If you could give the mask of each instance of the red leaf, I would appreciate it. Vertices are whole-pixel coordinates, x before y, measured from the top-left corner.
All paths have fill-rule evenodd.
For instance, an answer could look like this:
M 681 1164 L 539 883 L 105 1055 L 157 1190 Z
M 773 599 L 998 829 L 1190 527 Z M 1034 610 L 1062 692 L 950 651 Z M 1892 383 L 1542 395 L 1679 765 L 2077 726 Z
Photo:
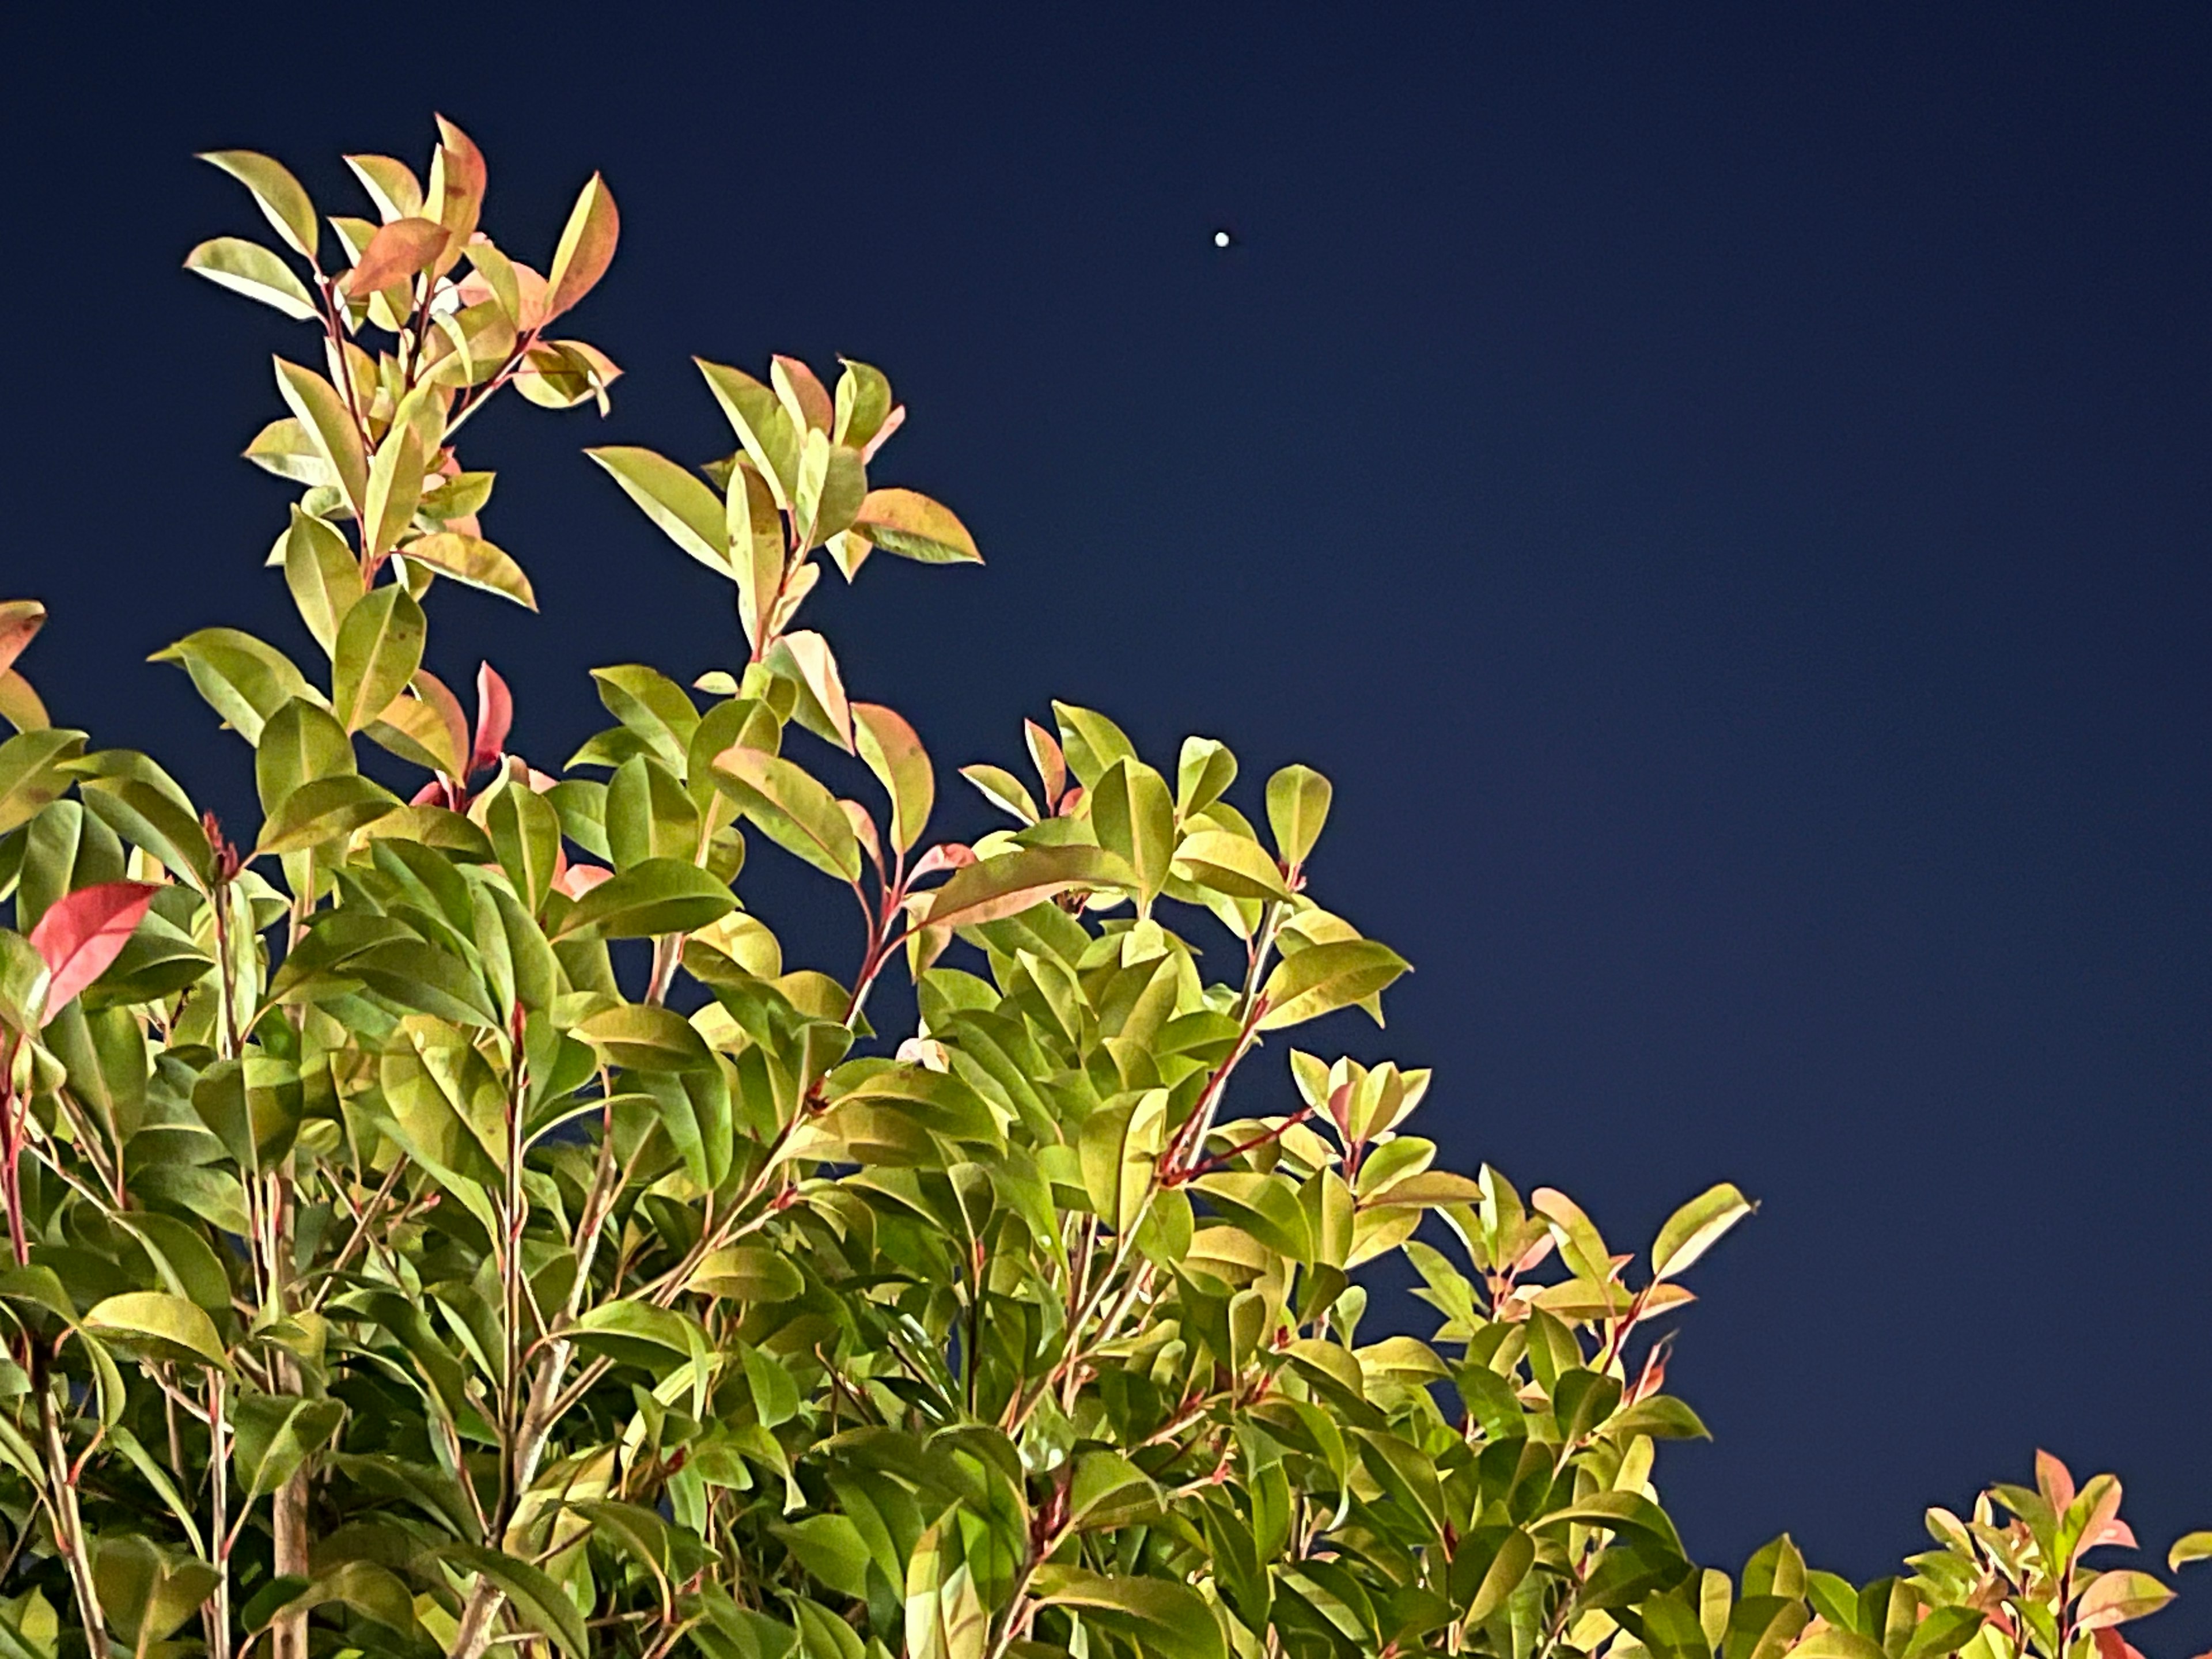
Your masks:
M 52 975 L 42 1024 L 48 1021 L 112 964 L 160 890 L 156 884 L 118 880 L 80 890 L 62 898 L 46 911 L 30 935 L 30 941 L 47 965 Z
M 477 678 L 477 708 L 475 745 L 467 764 L 471 774 L 497 765 L 511 729 L 513 713 L 511 695 L 504 679 L 486 662 L 481 664 Z
M 346 295 L 358 299 L 410 279 L 437 260 L 447 243 L 447 228 L 428 219 L 405 218 L 383 225 L 374 234 L 343 283 Z
M 44 623 L 46 615 L 44 605 L 36 601 L 23 600 L 0 603 L 0 672 L 6 672 Z

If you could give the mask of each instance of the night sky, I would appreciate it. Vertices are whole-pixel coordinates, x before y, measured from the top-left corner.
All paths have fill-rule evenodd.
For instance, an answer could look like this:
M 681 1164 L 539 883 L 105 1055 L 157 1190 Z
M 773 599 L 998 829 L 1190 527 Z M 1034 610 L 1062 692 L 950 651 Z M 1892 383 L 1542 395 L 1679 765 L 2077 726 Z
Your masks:
M 1765 1207 L 1698 1270 L 1672 1378 L 1717 1438 L 1667 1453 L 1661 1475 L 1693 1553 L 1727 1565 L 1787 1527 L 1820 1565 L 1870 1577 L 1921 1545 L 1920 1510 L 2026 1473 L 2036 1446 L 2123 1476 L 2146 1546 L 2212 1522 L 2212 878 L 2207 368 L 2212 368 L 2212 11 L 2092 6 L 881 8 L 309 9 L 19 15 L 6 52 L 8 383 L 0 595 L 43 598 L 55 619 L 21 665 L 64 722 L 156 754 L 211 805 L 251 822 L 249 753 L 150 651 L 217 622 L 313 653 L 264 556 L 287 495 L 234 457 L 276 405 L 268 353 L 313 354 L 312 335 L 179 270 L 194 241 L 262 228 L 246 195 L 190 152 L 252 146 L 289 161 L 329 212 L 364 213 L 341 151 L 427 157 L 435 110 L 468 128 L 490 159 L 489 230 L 542 264 L 581 181 L 604 168 L 624 215 L 622 253 L 573 324 L 626 368 L 611 420 L 504 404 L 464 452 L 503 475 L 484 526 L 533 575 L 543 617 L 441 587 L 432 665 L 459 681 L 488 654 L 515 684 L 520 749 L 550 764 L 601 724 L 586 668 L 646 659 L 687 678 L 738 654 L 725 586 L 679 556 L 577 451 L 637 441 L 697 461 L 731 447 L 690 353 L 761 368 L 772 350 L 884 367 L 911 416 L 874 471 L 949 501 L 979 538 L 988 568 L 927 569 L 883 557 L 811 605 L 856 690 L 913 718 L 949 781 L 939 830 L 972 836 L 991 820 L 951 768 L 1019 760 L 1019 721 L 1057 696 L 1105 709 L 1161 764 L 1188 731 L 1227 739 L 1257 780 L 1296 758 L 1336 781 L 1316 893 L 1415 962 L 1382 1034 L 1343 1016 L 1313 1041 L 1438 1068 L 1427 1125 L 1452 1163 L 1571 1190 L 1623 1249 L 1709 1181 L 1735 1179 Z M 742 890 L 832 970 L 855 948 L 847 901 L 763 848 Z M 2176 1656 L 2212 1644 L 2209 1568 L 2137 1640 Z M 1288 1091 L 1276 1060 L 1255 1076 L 1249 1110 Z

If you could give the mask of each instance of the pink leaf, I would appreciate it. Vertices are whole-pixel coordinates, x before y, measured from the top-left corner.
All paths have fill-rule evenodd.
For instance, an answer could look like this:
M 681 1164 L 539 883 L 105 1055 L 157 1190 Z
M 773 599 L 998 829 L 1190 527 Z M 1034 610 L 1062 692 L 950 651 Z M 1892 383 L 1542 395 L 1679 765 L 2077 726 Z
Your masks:
M 945 843 L 928 849 L 915 864 L 908 878 L 909 881 L 917 880 L 937 872 L 961 869 L 976 862 L 976 856 L 969 847 L 958 843 Z
M 29 939 L 46 964 L 52 975 L 42 1024 L 49 1021 L 112 964 L 160 890 L 156 884 L 118 880 L 79 890 L 58 901 L 42 915 Z
M 2056 1510 L 2063 1511 L 2073 1501 L 2076 1494 L 2075 1482 L 2064 1463 L 2054 1455 L 2039 1449 L 2035 1456 L 2038 1483 L 2043 1495 Z
M 572 900 L 580 900 L 592 889 L 612 878 L 614 872 L 602 866 L 580 863 L 571 865 L 555 878 L 554 886 Z
M 471 774 L 495 766 L 502 752 L 511 729 L 513 713 L 511 695 L 504 679 L 486 662 L 481 664 L 477 678 L 477 709 L 475 745 L 468 763 Z

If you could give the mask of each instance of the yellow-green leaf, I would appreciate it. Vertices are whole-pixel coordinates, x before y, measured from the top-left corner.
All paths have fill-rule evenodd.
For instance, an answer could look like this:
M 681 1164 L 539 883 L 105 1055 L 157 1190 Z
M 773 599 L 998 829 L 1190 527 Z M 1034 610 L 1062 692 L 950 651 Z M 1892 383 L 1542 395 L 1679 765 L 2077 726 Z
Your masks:
M 280 392 L 325 465 L 330 467 L 344 497 L 358 516 L 364 509 L 368 469 L 361 433 L 337 389 L 313 370 L 277 358 L 276 367 Z
M 724 750 L 712 763 L 719 784 L 738 801 L 739 808 L 788 850 L 825 872 L 851 882 L 859 878 L 862 853 L 850 819 L 827 788 L 792 762 L 740 745 Z
M 275 159 L 252 151 L 232 150 L 203 153 L 198 158 L 221 169 L 246 186 L 270 224 L 294 251 L 312 262 L 315 256 L 319 231 L 318 216 L 310 198 L 294 175 Z
M 1678 1209 L 1663 1224 L 1651 1249 L 1653 1280 L 1665 1280 L 1687 1269 L 1731 1228 L 1756 1208 L 1733 1184 L 1723 1182 L 1716 1185 Z
M 1289 900 L 1292 894 L 1275 861 L 1255 841 L 1229 830 L 1204 829 L 1187 836 L 1174 851 L 1174 873 L 1228 896 L 1267 901 Z
M 800 442 L 799 431 L 771 388 L 735 368 L 695 360 L 746 453 L 770 486 L 778 508 L 788 509 L 795 501 Z
M 420 666 L 427 626 L 422 608 L 404 587 L 389 583 L 364 596 L 350 609 L 338 631 L 334 656 L 332 709 L 349 731 L 360 731 L 379 717 L 400 694 Z
M 1270 975 L 1262 989 L 1267 1009 L 1258 1023 L 1261 1030 L 1275 1030 L 1303 1022 L 1376 995 L 1408 969 L 1409 965 L 1395 952 L 1376 941 L 1355 939 L 1310 945 L 1284 959 Z
M 559 242 L 547 276 L 548 294 L 544 319 L 549 322 L 575 306 L 600 279 L 614 255 L 619 233 L 619 217 L 616 204 L 601 176 L 595 172 L 580 193 Z
M 1132 889 L 1136 885 L 1134 873 L 1125 860 L 1103 848 L 1077 844 L 1022 848 L 958 869 L 946 883 L 932 891 L 925 921 L 933 928 L 975 926 L 1012 916 L 1074 888 Z
M 1334 791 L 1328 779 L 1310 768 L 1295 764 L 1279 770 L 1269 781 L 1266 797 L 1268 818 L 1279 853 L 1285 864 L 1294 869 L 1304 863 L 1324 827 Z
M 726 550 L 725 506 L 702 481 L 653 451 L 629 445 L 588 448 L 585 453 L 611 475 L 638 506 L 686 553 L 725 577 L 733 574 Z
M 459 532 L 443 531 L 419 538 L 399 550 L 403 556 L 463 585 L 507 598 L 527 609 L 537 610 L 533 590 L 525 573 L 507 553 L 486 539 Z
M 982 562 L 970 533 L 948 507 L 910 489 L 872 489 L 860 503 L 848 534 L 902 557 L 927 563 Z
M 106 1340 L 125 1343 L 157 1358 L 207 1364 L 220 1369 L 227 1368 L 227 1358 L 219 1335 L 208 1314 L 185 1297 L 164 1292 L 142 1291 L 109 1297 L 94 1306 L 85 1316 L 86 1329 Z
M 307 850 L 342 837 L 398 810 L 401 804 L 394 795 L 367 779 L 349 773 L 313 780 L 292 790 L 264 824 L 256 851 L 261 854 L 277 854 Z
M 295 320 L 312 320 L 317 314 L 315 303 L 307 287 L 279 256 L 254 242 L 234 237 L 221 237 L 200 243 L 187 254 L 185 267 L 223 287 L 270 306 Z
M 884 786 L 891 805 L 890 834 L 893 845 L 902 853 L 911 849 L 920 840 L 934 805 L 934 775 L 928 756 L 910 725 L 890 708 L 863 702 L 851 705 L 858 753 Z

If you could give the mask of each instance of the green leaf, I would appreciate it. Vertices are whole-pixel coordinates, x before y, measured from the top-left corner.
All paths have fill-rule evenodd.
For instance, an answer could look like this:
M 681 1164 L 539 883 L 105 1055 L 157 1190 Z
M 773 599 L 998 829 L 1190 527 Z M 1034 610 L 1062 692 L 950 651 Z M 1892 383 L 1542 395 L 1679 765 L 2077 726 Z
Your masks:
M 1936 1659 L 1962 1649 L 1984 1625 L 1984 1614 L 1977 1608 L 1956 1605 L 1934 1607 L 1912 1632 L 1904 1648 L 1905 1659 Z
M 1885 1649 L 1868 1637 L 1831 1625 L 1802 1638 L 1787 1649 L 1789 1659 L 1885 1659 Z
M 435 1555 L 483 1577 L 504 1594 L 518 1623 L 530 1631 L 550 1639 L 568 1659 L 588 1659 L 588 1638 L 583 1615 L 560 1584 L 541 1570 L 525 1561 L 480 1546 L 450 1542 L 438 1547 Z
M 403 556 L 466 586 L 505 597 L 531 611 L 538 610 L 532 583 L 514 559 L 496 545 L 478 537 L 446 530 L 419 538 L 399 549 Z
M 107 1437 L 146 1481 L 179 1522 L 196 1554 L 205 1555 L 204 1543 L 191 1504 L 185 1500 L 171 1475 L 127 1427 L 119 1423 L 109 1426 Z
M 842 805 L 827 788 L 791 761 L 739 744 L 717 755 L 712 765 L 718 784 L 737 801 L 741 811 L 781 845 L 816 867 L 849 882 L 859 879 L 863 855 L 854 830 Z
M 234 1402 L 234 1466 L 246 1503 L 276 1491 L 315 1453 L 331 1443 L 344 1417 L 345 1408 L 340 1401 L 289 1395 L 246 1395 Z
M 216 1569 L 200 1560 L 173 1559 L 151 1540 L 142 1536 L 101 1534 L 96 1541 L 93 1568 L 94 1583 L 112 1636 L 120 1638 L 133 1655 L 147 1655 L 194 1613 L 219 1582 Z
M 929 758 L 914 729 L 896 712 L 879 704 L 860 702 L 851 704 L 858 752 L 884 787 L 891 804 L 890 835 L 893 846 L 901 852 L 909 851 L 921 839 L 934 804 L 934 775 Z
M 237 237 L 220 237 L 198 244 L 187 255 L 184 266 L 225 288 L 268 305 L 295 320 L 313 320 L 318 314 L 315 301 L 305 285 L 279 256 L 256 243 Z
M 788 510 L 796 500 L 800 434 L 772 388 L 736 368 L 694 359 L 747 455 L 769 486 L 777 508 Z
M 59 765 L 82 753 L 86 735 L 82 732 L 50 728 L 21 732 L 0 744 L 0 836 L 14 830 L 65 794 L 71 780 Z
M 288 854 L 312 849 L 337 840 L 400 809 L 399 799 L 371 781 L 351 772 L 306 781 L 291 791 L 264 824 L 256 855 Z
M 1733 1184 L 1724 1182 L 1715 1185 L 1674 1212 L 1662 1225 L 1651 1249 L 1654 1282 L 1668 1279 L 1686 1270 L 1730 1229 L 1756 1208 Z
M 1267 811 L 1278 851 L 1284 863 L 1293 870 L 1303 865 L 1322 832 L 1329 811 L 1334 789 L 1327 778 L 1304 765 L 1292 765 L 1278 771 L 1269 780 L 1267 793 Z
M 961 1547 L 960 1514 L 956 1510 L 925 1531 L 908 1563 L 905 1577 L 904 1625 L 906 1659 L 983 1659 L 988 1644 L 990 1619 Z
M 82 797 L 86 806 L 118 834 L 162 862 L 174 874 L 204 892 L 210 885 L 214 869 L 212 850 L 198 815 L 169 776 L 149 758 L 128 751 L 112 750 L 86 757 L 77 768 Z M 0 781 L 4 781 L 8 752 L 16 740 L 0 747 Z M 5 801 L 6 791 L 0 787 L 0 804 Z M 5 812 L 0 810 L 0 824 L 5 824 Z
M 1029 824 L 1037 823 L 1042 815 L 1024 785 L 1013 775 L 997 766 L 978 763 L 960 768 L 961 775 L 976 787 L 990 802 Z
M 1588 1494 L 1563 1507 L 1546 1513 L 1534 1525 L 1540 1531 L 1571 1523 L 1644 1536 L 1678 1558 L 1682 1553 L 1680 1541 L 1671 1521 L 1658 1505 L 1640 1492 L 1602 1491 Z
M 1115 760 L 1137 758 L 1134 746 L 1123 731 L 1112 720 L 1096 711 L 1056 701 L 1052 704 L 1066 767 L 1086 788 L 1095 786 Z
M 738 617 L 749 643 L 757 654 L 769 643 L 769 627 L 786 577 L 786 550 L 782 522 L 772 489 L 754 465 L 742 462 L 733 465 L 725 489 L 724 544 L 728 550 L 726 566 L 717 566 L 737 582 Z
M 1119 1236 L 1136 1224 L 1152 1192 L 1158 1158 L 1164 1145 L 1166 1091 L 1155 1090 L 1121 1105 L 1106 1104 L 1092 1110 L 1079 1133 L 1079 1151 L 1085 1189 L 1101 1221 Z
M 573 1035 L 602 1054 L 609 1063 L 631 1069 L 657 1072 L 703 1071 L 714 1069 L 716 1061 L 696 1029 L 683 1016 L 664 1007 L 639 1004 L 623 1004 L 592 1015 L 575 1028 Z
M 834 441 L 866 453 L 890 421 L 895 404 L 889 380 L 878 368 L 851 359 L 841 359 L 842 368 L 835 393 L 830 436 Z
M 1276 1030 L 1306 1021 L 1376 994 L 1408 969 L 1408 965 L 1398 954 L 1374 940 L 1347 939 L 1309 946 L 1285 958 L 1270 974 L 1262 989 L 1267 1010 L 1257 1024 L 1260 1030 Z
M 955 870 L 951 879 L 929 894 L 929 909 L 922 920 L 932 927 L 975 927 L 1014 915 L 1077 887 L 1134 888 L 1137 876 L 1126 861 L 1100 847 L 1026 847 Z
M 1279 902 L 1293 896 L 1282 872 L 1257 842 L 1229 830 L 1201 829 L 1184 837 L 1174 851 L 1174 873 L 1197 884 L 1232 897 Z
M 419 604 L 401 586 L 388 583 L 366 595 L 350 609 L 338 631 L 334 661 L 332 709 L 348 732 L 358 732 L 377 720 L 404 689 L 420 667 L 428 624 Z
M 137 1348 L 154 1358 L 228 1369 L 228 1360 L 220 1338 L 207 1313 L 180 1296 L 145 1291 L 109 1297 L 92 1308 L 83 1319 L 86 1328 L 99 1336 Z
M 343 158 L 377 206 L 380 217 L 385 221 L 420 216 L 425 197 L 422 185 L 405 164 L 392 157 L 374 155 L 350 155 Z
M 326 522 L 305 514 L 295 506 L 291 510 L 291 526 L 281 544 L 285 580 L 303 622 L 327 656 L 334 651 L 340 625 L 362 595 L 360 568 L 354 554 L 342 536 Z
M 261 429 L 243 453 L 243 458 L 271 474 L 315 489 L 337 489 L 337 478 L 299 420 L 289 416 L 270 422 Z M 273 555 L 270 562 L 278 562 Z
M 221 169 L 246 185 L 271 226 L 296 253 L 312 261 L 315 257 L 319 237 L 319 220 L 311 199 L 295 176 L 279 162 L 268 156 L 245 149 L 201 153 L 197 158 Z
M 622 870 L 659 856 L 690 863 L 698 848 L 701 828 L 699 809 L 667 767 L 652 754 L 639 753 L 618 765 L 605 792 L 601 824 L 606 854 Z
M 1179 757 L 1176 805 L 1178 813 L 1187 819 L 1218 801 L 1233 783 L 1237 773 L 1237 763 L 1232 752 L 1220 741 L 1193 736 L 1185 739 Z
M 486 805 L 485 825 L 496 854 L 526 910 L 534 916 L 543 908 L 551 885 L 560 851 L 561 827 L 556 807 L 520 781 L 512 781 Z
M 758 1245 L 739 1244 L 712 1252 L 699 1262 L 688 1287 L 696 1292 L 744 1303 L 777 1303 L 793 1299 L 803 1292 L 805 1281 L 798 1268 L 777 1251 Z
M 398 423 L 386 434 L 372 460 L 362 518 L 369 555 L 375 559 L 392 550 L 411 521 L 420 499 L 426 459 L 422 438 L 411 423 Z
M 724 505 L 698 477 L 651 450 L 626 445 L 587 448 L 586 453 L 610 474 L 645 514 L 686 553 L 725 577 L 734 574 L 728 556 Z
M 982 562 L 969 532 L 949 509 L 920 492 L 895 488 L 870 490 L 859 504 L 847 532 L 849 537 L 904 558 L 925 563 Z
M 276 366 L 279 391 L 321 459 L 337 479 L 341 492 L 357 516 L 364 513 L 369 467 L 361 433 L 338 391 L 328 381 L 311 369 L 277 358 Z
M 117 1212 L 113 1221 L 135 1234 L 150 1255 L 167 1289 L 214 1314 L 230 1309 L 232 1290 L 222 1261 L 199 1231 L 175 1218 L 152 1211 Z M 128 1020 L 125 1011 L 112 1010 L 111 1018 Z
M 1611 1433 L 1624 1444 L 1630 1435 L 1643 1434 L 1656 1439 L 1710 1439 L 1712 1436 L 1702 1420 L 1686 1403 L 1671 1395 L 1658 1395 L 1644 1399 L 1619 1413 L 1612 1420 Z
M 850 753 L 854 752 L 852 712 L 835 655 L 822 635 L 811 630 L 783 633 L 762 661 L 768 672 L 790 684 L 799 694 L 791 717 L 809 730 Z
M 793 514 L 794 545 L 801 551 L 811 550 L 849 527 L 866 494 L 865 470 L 857 452 L 832 444 L 822 430 L 809 428 L 802 439 Z
M 1166 884 L 1176 850 L 1176 811 L 1165 781 L 1155 769 L 1133 759 L 1121 759 L 1107 770 L 1091 793 L 1091 817 L 1100 846 L 1126 860 L 1137 877 L 1141 900 L 1148 905 Z
M 257 790 L 264 814 L 273 815 L 301 786 L 309 781 L 353 773 L 356 764 L 349 737 L 334 716 L 317 702 L 296 698 L 278 708 L 266 720 L 257 744 L 255 760 Z
M 1052 1562 L 1037 1567 L 1030 1584 L 1032 1595 L 1042 1605 L 1067 1607 L 1105 1616 L 1108 1622 L 1120 1626 L 1146 1655 L 1166 1659 L 1227 1659 L 1227 1649 L 1221 1631 L 1205 1600 L 1187 1584 L 1163 1578 L 1110 1577 Z
M 592 889 L 562 919 L 552 935 L 557 939 L 594 927 L 603 938 L 641 938 L 696 931 L 735 909 L 737 901 L 725 883 L 685 860 L 655 857 L 630 866 Z
M 296 666 L 283 653 L 248 634 L 229 628 L 210 628 L 191 634 L 153 655 L 150 660 L 183 665 L 204 700 L 250 743 L 258 743 L 265 720 L 286 702 L 295 698 L 320 702 Z
M 2167 1562 L 2170 1571 L 2177 1571 L 2180 1565 L 2189 1562 L 2212 1558 L 2212 1530 L 2198 1530 L 2185 1534 L 2177 1540 L 2168 1553 Z

